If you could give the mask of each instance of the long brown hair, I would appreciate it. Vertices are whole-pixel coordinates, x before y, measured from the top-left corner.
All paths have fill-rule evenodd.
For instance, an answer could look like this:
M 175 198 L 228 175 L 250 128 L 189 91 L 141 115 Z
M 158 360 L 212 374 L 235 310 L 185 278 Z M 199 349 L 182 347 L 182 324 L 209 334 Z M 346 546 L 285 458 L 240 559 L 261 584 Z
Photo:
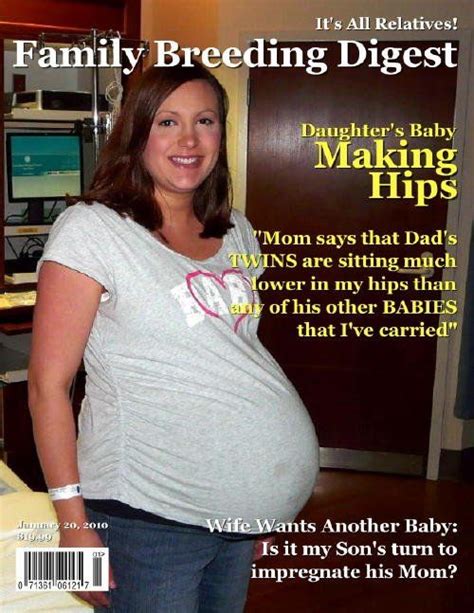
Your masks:
M 123 215 L 127 215 L 151 231 L 161 229 L 163 218 L 154 195 L 154 182 L 143 161 L 143 154 L 157 109 L 171 93 L 184 83 L 193 80 L 203 80 L 211 85 L 216 95 L 222 134 L 218 159 L 214 168 L 209 175 L 197 189 L 193 197 L 193 207 L 196 217 L 204 226 L 202 237 L 221 237 L 234 225 L 230 222 L 231 202 L 231 187 L 226 148 L 226 120 L 228 108 L 227 94 L 216 78 L 201 64 L 197 63 L 192 67 L 177 66 L 160 68 L 152 67 L 145 71 L 133 89 L 128 95 L 115 126 L 101 152 L 99 162 L 89 190 L 78 199 L 89 204 L 96 200 Z

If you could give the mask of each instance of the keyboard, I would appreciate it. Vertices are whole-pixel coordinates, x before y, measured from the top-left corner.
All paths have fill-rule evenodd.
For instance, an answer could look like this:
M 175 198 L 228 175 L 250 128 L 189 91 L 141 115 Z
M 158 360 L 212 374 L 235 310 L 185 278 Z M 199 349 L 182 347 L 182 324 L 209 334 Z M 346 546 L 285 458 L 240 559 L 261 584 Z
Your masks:
M 17 273 L 35 273 L 38 261 L 36 258 L 19 258 L 17 259 L 13 259 L 5 260 L 5 275 L 13 275 Z

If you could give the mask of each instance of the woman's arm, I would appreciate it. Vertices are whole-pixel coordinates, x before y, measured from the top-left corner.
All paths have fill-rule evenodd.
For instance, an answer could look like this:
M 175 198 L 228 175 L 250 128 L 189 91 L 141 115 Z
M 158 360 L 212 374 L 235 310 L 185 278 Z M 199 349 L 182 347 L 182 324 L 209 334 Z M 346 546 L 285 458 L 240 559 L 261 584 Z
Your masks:
M 32 418 L 35 441 L 45 480 L 50 489 L 80 482 L 77 463 L 75 422 L 69 396 L 70 386 L 80 364 L 91 328 L 100 302 L 102 286 L 91 278 L 57 263 L 45 261 L 40 271 L 36 306 L 34 311 L 33 334 L 28 376 L 29 405 Z M 98 534 L 92 530 L 64 530 L 65 522 L 74 522 L 81 526 L 87 520 L 82 495 L 54 503 L 60 526 L 60 545 L 72 547 L 103 547 Z M 104 592 L 81 592 L 80 596 L 91 604 L 107 606 L 108 600 Z

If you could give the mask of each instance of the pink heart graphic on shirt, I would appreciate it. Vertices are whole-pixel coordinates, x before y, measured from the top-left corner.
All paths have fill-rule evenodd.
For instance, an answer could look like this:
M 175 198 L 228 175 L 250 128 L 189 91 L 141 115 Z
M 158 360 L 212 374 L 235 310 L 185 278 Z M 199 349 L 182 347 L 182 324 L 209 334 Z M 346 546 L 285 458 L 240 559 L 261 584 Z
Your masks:
M 193 282 L 202 276 L 212 279 L 216 283 L 222 288 L 229 289 L 225 281 L 225 277 L 229 275 L 238 275 L 251 289 L 251 284 L 248 278 L 246 278 L 240 270 L 227 269 L 220 275 L 213 273 L 199 270 L 186 274 L 186 282 L 190 293 L 201 309 L 208 315 L 214 317 L 221 318 L 221 315 L 204 303 L 203 299 L 198 296 L 196 291 L 193 286 Z M 248 312 L 241 314 L 236 314 L 236 319 L 233 326 L 234 333 L 236 332 L 241 322 L 244 318 L 248 316 Z M 255 294 L 253 290 L 251 290 L 252 298 L 252 305 L 255 304 Z

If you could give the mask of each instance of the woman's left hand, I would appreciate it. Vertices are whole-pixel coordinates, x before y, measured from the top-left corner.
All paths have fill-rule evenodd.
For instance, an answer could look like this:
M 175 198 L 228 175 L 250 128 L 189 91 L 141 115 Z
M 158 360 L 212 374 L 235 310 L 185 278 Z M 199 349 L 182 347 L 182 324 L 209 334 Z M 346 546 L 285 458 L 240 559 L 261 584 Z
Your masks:
M 275 543 L 275 537 L 271 536 L 272 537 L 267 537 L 256 539 L 254 546 L 254 554 L 253 561 L 257 561 L 263 557 L 265 549 L 264 548 L 264 543 L 267 543 L 266 547 L 266 551 L 268 551 L 268 548 Z

